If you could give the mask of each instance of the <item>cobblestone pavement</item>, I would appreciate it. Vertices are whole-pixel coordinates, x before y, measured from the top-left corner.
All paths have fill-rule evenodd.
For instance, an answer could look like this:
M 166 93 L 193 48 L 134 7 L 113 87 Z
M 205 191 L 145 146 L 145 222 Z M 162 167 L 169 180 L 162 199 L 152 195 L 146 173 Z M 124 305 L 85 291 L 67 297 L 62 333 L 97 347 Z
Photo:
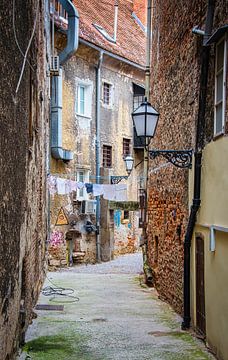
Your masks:
M 104 262 L 99 264 L 75 266 L 76 267 L 69 268 L 69 272 L 70 271 L 77 273 L 90 273 L 105 274 L 109 273 L 115 274 L 113 273 L 134 274 L 139 274 L 143 272 L 143 263 L 142 254 L 143 253 L 140 252 L 132 254 L 128 254 L 121 256 L 120 256 L 113 260 L 108 262 Z
M 70 297 L 54 295 L 47 297 L 41 294 L 39 304 L 64 305 L 64 311 L 42 310 L 36 311 L 38 315 L 27 332 L 25 349 L 19 359 L 48 360 L 158 360 L 200 360 L 214 359 L 206 350 L 203 344 L 189 334 L 180 330 L 181 319 L 172 310 L 169 306 L 158 299 L 156 292 L 153 288 L 147 288 L 141 281 L 139 274 L 142 270 L 142 254 L 136 254 L 122 256 L 113 261 L 96 265 L 80 266 L 49 274 L 44 287 L 57 285 L 66 288 L 73 288 L 80 301 L 71 297 L 70 290 L 65 291 Z

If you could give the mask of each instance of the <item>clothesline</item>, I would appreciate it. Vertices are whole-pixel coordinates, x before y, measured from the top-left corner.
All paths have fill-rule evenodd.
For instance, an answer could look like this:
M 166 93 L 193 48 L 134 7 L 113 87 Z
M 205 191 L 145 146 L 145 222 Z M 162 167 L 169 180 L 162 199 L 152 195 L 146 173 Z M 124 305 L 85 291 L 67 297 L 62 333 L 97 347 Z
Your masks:
M 91 179 L 92 181 L 92 179 L 96 180 L 97 178 L 105 180 L 111 180 L 109 179 L 113 176 L 112 175 L 108 176 L 103 176 L 89 175 L 89 179 Z M 61 176 L 65 178 L 65 177 L 71 180 L 71 176 L 72 177 L 76 178 L 78 174 L 76 173 L 62 173 L 61 172 Z M 53 174 L 48 174 L 48 176 L 50 175 L 58 177 L 59 175 L 60 177 L 60 174 L 58 173 L 51 173 Z M 144 179 L 144 176 L 137 176 L 137 180 Z
M 49 191 L 51 195 L 57 194 L 60 195 L 66 195 L 72 192 L 85 188 L 87 192 L 93 194 L 93 196 L 101 196 L 105 199 L 113 201 L 127 201 L 127 184 L 113 184 L 115 185 L 107 184 L 99 184 L 79 182 L 73 180 L 57 177 L 53 175 L 48 175 L 47 182 Z

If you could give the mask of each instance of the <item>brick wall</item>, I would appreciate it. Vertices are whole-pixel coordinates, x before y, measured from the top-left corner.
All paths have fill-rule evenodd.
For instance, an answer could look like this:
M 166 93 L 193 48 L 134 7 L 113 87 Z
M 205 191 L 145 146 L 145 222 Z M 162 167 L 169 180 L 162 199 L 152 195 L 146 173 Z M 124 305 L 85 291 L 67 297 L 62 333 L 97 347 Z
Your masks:
M 156 135 L 150 147 L 160 149 L 189 149 L 194 148 L 195 123 L 197 119 L 199 78 L 199 57 L 200 39 L 191 33 L 191 29 L 196 25 L 201 26 L 205 12 L 205 1 L 189 1 L 182 3 L 176 1 L 156 2 L 154 4 L 152 59 L 152 76 L 151 80 L 152 94 L 151 102 L 160 113 L 159 121 Z M 183 263 L 183 248 L 184 236 L 188 219 L 188 170 L 182 169 L 166 164 L 166 160 L 160 158 L 150 162 L 149 172 L 148 223 L 148 240 L 149 262 L 152 268 L 155 280 L 155 284 L 161 296 L 171 304 L 178 312 L 182 313 Z
M 32 309 L 36 302 L 44 275 L 45 246 L 46 234 L 46 162 L 48 137 L 48 120 L 49 112 L 48 83 L 46 79 L 47 65 L 46 50 L 47 40 L 44 36 L 44 20 L 45 8 L 44 1 L 40 1 L 37 16 L 36 31 L 28 55 L 30 66 L 27 62 L 17 95 L 16 90 L 22 67 L 23 58 L 16 44 L 12 27 L 13 7 L 8 1 L 2 0 L 0 7 L 0 15 L 1 19 L 0 28 L 1 33 L 0 46 L 1 51 L 0 62 L 1 71 L 0 105 L 1 125 L 0 148 L 0 171 L 1 175 L 0 188 L 1 205 L 0 210 L 0 232 L 1 236 L 0 249 L 0 306 L 1 310 L 0 319 L 0 359 L 5 360 L 14 359 L 19 342 L 23 340 L 23 335 L 32 318 Z M 15 2 L 15 31 L 19 45 L 24 52 L 28 45 L 35 19 L 37 2 L 32 0 L 27 2 Z
M 163 2 L 154 1 L 154 7 L 152 24 L 153 28 L 151 91 L 151 103 L 160 112 L 160 116 L 156 135 L 151 144 L 151 148 L 164 149 L 194 149 L 196 125 L 198 109 L 201 42 L 202 38 L 192 34 L 192 28 L 197 25 L 203 29 L 206 15 L 207 1 L 189 1 L 182 3 L 178 1 L 169 1 Z M 155 284 L 161 296 L 169 302 L 178 312 L 182 313 L 183 263 L 183 245 L 188 217 L 188 209 L 192 199 L 188 199 L 188 170 L 178 169 L 171 165 L 167 165 L 165 160 L 159 159 L 150 161 L 149 171 L 148 196 L 148 241 L 149 261 L 154 274 Z M 214 50 L 212 46 L 211 52 L 212 56 L 209 72 L 209 80 L 206 116 L 206 128 L 205 141 L 210 141 L 213 133 L 214 60 L 213 59 Z M 216 2 L 214 29 L 224 24 L 227 8 L 224 0 Z

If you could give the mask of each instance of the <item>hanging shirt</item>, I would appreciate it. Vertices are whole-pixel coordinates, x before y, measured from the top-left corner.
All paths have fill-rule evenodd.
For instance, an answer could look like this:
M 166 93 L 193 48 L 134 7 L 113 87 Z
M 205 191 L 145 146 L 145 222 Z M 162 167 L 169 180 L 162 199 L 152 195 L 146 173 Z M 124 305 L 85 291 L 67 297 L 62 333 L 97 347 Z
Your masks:
M 65 195 L 67 193 L 66 190 L 66 179 L 58 178 L 56 179 L 57 187 L 57 193 L 60 195 Z
M 96 198 L 96 196 L 100 196 L 103 195 L 104 191 L 103 186 L 102 184 L 93 184 L 93 194 Z

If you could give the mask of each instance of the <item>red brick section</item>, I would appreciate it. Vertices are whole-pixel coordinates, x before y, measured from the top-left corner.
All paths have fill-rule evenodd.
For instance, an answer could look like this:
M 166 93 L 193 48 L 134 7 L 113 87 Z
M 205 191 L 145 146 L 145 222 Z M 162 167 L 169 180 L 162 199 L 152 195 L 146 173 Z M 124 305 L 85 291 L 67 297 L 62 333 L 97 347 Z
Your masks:
M 159 121 L 156 135 L 152 142 L 152 147 L 159 149 L 190 149 L 194 147 L 195 122 L 198 107 L 199 47 L 199 39 L 191 34 L 191 30 L 195 24 L 201 24 L 201 17 L 205 12 L 205 1 L 188 1 L 184 3 L 168 0 L 164 2 L 156 2 L 152 24 L 153 28 L 152 61 L 152 95 L 151 102 L 160 113 Z M 158 168 L 168 161 L 160 159 L 150 161 L 150 169 L 148 207 L 148 232 L 149 262 L 152 267 L 155 279 L 155 284 L 160 295 L 172 305 L 177 312 L 182 313 L 183 287 L 183 245 L 188 217 L 188 170 L 175 168 L 172 164 L 161 168 L 155 172 L 154 168 Z
M 73 0 L 74 3 L 80 15 L 80 37 L 85 40 L 97 45 L 113 53 L 121 56 L 136 63 L 143 65 L 145 64 L 145 33 L 137 23 L 132 16 L 133 8 L 133 1 L 129 0 L 119 0 L 118 3 L 119 6 L 118 17 L 117 42 L 114 44 L 106 39 L 93 25 L 93 23 L 97 24 L 103 27 L 110 36 L 113 36 L 114 26 L 114 0 L 108 0 L 104 1 L 96 0 Z
M 147 4 L 147 0 L 133 0 L 133 10 L 134 12 L 140 20 L 145 27 L 146 25 Z
M 204 28 L 207 1 L 190 1 L 181 2 L 177 0 L 154 1 L 153 35 L 152 54 L 151 103 L 161 113 L 156 134 L 151 144 L 152 148 L 163 149 L 187 149 L 194 148 L 195 140 L 195 125 L 198 111 L 200 60 L 201 38 L 192 34 L 192 28 L 196 25 Z M 165 299 L 181 314 L 183 306 L 183 249 L 184 237 L 188 220 L 188 206 L 192 201 L 192 194 L 188 200 L 188 170 L 179 169 L 171 165 L 160 168 L 167 161 L 160 159 L 150 161 L 149 169 L 150 173 L 148 187 L 148 233 L 149 263 L 152 267 L 155 279 L 155 284 L 161 296 Z M 213 60 L 213 47 L 209 74 L 209 80 L 206 119 L 206 141 L 211 140 L 213 128 L 214 67 Z M 223 0 L 216 2 L 214 30 L 226 22 L 227 16 L 227 9 Z

